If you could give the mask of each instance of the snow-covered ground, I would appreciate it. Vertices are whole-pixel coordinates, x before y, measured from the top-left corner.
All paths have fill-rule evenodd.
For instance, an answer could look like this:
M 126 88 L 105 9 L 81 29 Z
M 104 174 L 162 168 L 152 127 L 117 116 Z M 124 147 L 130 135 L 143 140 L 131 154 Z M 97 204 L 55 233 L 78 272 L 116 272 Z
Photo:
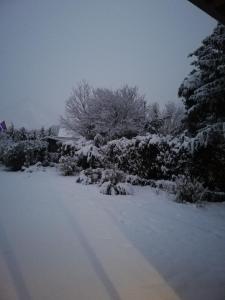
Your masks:
M 87 186 L 75 183 L 75 177 L 62 177 L 53 169 L 31 173 L 0 171 L 0 300 L 7 300 L 73 300 L 125 300 L 158 300 L 162 299 L 225 300 L 225 204 L 212 204 L 200 207 L 175 203 L 168 195 L 162 192 L 157 193 L 149 187 L 136 187 L 134 196 L 107 196 L 100 194 L 97 186 Z

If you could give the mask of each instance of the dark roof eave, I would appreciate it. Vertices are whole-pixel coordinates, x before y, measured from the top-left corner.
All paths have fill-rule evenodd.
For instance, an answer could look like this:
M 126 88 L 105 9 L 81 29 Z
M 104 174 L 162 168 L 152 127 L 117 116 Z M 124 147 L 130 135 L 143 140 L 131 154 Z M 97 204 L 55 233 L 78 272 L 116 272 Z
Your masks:
M 210 0 L 212 1 L 206 0 L 187 0 L 190 2 L 195 5 L 215 19 L 225 25 L 225 0 Z

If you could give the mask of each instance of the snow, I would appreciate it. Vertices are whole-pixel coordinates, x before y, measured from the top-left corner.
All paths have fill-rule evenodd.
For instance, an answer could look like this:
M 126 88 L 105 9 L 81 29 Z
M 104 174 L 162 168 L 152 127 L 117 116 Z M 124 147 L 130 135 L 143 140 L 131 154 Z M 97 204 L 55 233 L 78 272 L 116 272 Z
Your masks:
M 36 169 L 33 173 L 0 171 L 0 299 L 12 300 L 17 299 L 80 300 L 93 299 L 144 300 L 154 299 L 217 300 L 224 299 L 225 291 L 225 203 L 217 204 L 208 204 L 202 207 L 173 203 L 173 196 L 149 187 L 133 187 L 135 195 L 123 196 L 111 196 L 100 194 L 96 185 L 89 186 L 78 184 L 75 177 L 64 177 L 59 175 L 54 168 Z
M 58 137 L 68 138 L 72 138 L 74 134 L 73 133 L 72 131 L 69 131 L 63 128 L 60 128 L 58 133 Z

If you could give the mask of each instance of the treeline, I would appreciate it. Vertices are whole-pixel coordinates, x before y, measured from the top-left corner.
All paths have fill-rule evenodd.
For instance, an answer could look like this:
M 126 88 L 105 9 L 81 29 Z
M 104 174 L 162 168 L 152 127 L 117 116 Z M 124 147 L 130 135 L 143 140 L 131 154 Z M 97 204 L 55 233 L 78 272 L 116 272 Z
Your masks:
M 57 136 L 59 130 L 59 126 L 51 126 L 48 128 L 41 127 L 40 129 L 35 129 L 31 130 L 27 129 L 24 127 L 22 127 L 18 129 L 14 127 L 13 123 L 8 126 L 7 130 L 4 131 L 4 135 L 8 137 L 10 139 L 14 141 L 36 140 L 49 136 Z

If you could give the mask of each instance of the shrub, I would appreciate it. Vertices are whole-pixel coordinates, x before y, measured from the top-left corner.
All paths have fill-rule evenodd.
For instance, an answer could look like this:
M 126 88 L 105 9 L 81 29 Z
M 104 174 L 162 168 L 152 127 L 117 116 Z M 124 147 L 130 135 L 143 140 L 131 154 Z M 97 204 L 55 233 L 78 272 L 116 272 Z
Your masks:
M 145 136 L 139 136 L 130 140 L 124 138 L 112 141 L 102 148 L 105 155 L 105 159 L 108 163 L 108 166 L 112 165 L 129 174 L 138 176 L 145 179 L 155 179 L 153 180 L 163 179 L 167 180 L 171 178 L 173 174 L 178 175 L 182 169 L 184 162 L 182 159 L 183 153 L 179 151 L 182 141 L 178 139 L 174 139 L 170 136 L 166 137 L 162 137 L 157 135 L 149 135 Z
M 112 169 L 107 169 L 105 170 L 101 168 L 94 169 L 90 168 L 82 171 L 77 179 L 78 184 L 79 183 L 86 184 L 99 184 L 101 193 L 109 195 L 129 195 L 133 194 L 133 191 L 130 183 L 126 182 L 126 174 L 123 172 L 118 170 Z
M 132 186 L 128 183 L 120 183 L 114 184 L 110 181 L 105 181 L 100 187 L 100 193 L 107 195 L 133 195 L 133 191 Z
M 5 133 L 4 132 L 0 132 L 0 161 L 4 162 L 3 161 L 3 156 L 6 149 L 9 148 L 9 147 L 13 142 L 11 138 Z
M 91 184 L 98 184 L 102 185 L 105 182 L 111 181 L 113 184 L 116 184 L 120 182 L 125 182 L 126 180 L 126 174 L 122 171 L 117 170 L 113 169 L 109 169 L 95 168 L 97 169 L 88 168 L 90 169 L 82 170 L 77 180 L 78 183 Z
M 77 161 L 76 157 L 64 156 L 62 156 L 59 160 L 59 169 L 62 175 L 66 176 L 70 176 L 75 174 L 80 172 L 78 171 L 82 170 L 77 166 Z
M 195 179 L 193 179 L 189 176 L 181 175 L 177 177 L 176 182 L 177 187 L 176 188 L 176 198 L 177 202 L 188 202 L 195 203 L 200 202 L 205 199 L 204 198 L 206 195 L 207 190 L 204 188 L 203 184 Z
M 49 152 L 48 155 L 48 161 L 51 163 L 59 163 L 60 155 L 59 153 Z
M 100 182 L 100 185 L 106 182 L 110 181 L 114 185 L 120 182 L 125 182 L 126 176 L 126 174 L 122 171 L 115 169 L 106 169 L 104 170 L 103 170 Z
M 78 176 L 77 181 L 78 183 L 87 184 L 96 184 L 100 182 L 102 175 L 102 171 L 104 170 L 100 168 L 94 169 L 91 168 L 81 171 L 79 177 Z
M 27 166 L 33 165 L 38 162 L 44 162 L 46 158 L 47 146 L 48 146 L 47 142 L 36 140 L 32 140 L 34 141 L 28 140 L 30 141 L 23 141 L 12 143 L 9 144 L 5 149 L 3 153 L 2 158 L 3 164 L 13 170 L 20 170 L 22 166 L 24 166 L 29 167 Z
M 94 138 L 94 144 L 96 147 L 100 147 L 104 145 L 106 141 L 104 137 L 100 134 L 96 134 L 96 136 Z
M 103 166 L 103 161 L 104 159 L 101 153 L 100 149 L 95 146 L 91 144 L 87 144 L 77 151 L 76 150 L 75 155 L 77 159 L 77 165 L 82 169 L 95 168 L 99 168 Z
M 154 181 L 152 180 L 142 178 L 136 175 L 127 175 L 126 178 L 126 183 L 130 183 L 132 185 L 138 185 L 143 186 L 150 185 L 152 187 L 156 187 L 156 185 Z

